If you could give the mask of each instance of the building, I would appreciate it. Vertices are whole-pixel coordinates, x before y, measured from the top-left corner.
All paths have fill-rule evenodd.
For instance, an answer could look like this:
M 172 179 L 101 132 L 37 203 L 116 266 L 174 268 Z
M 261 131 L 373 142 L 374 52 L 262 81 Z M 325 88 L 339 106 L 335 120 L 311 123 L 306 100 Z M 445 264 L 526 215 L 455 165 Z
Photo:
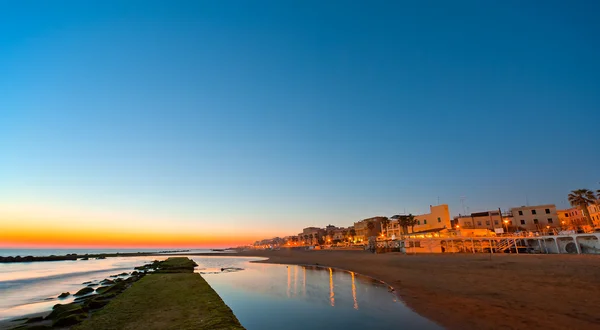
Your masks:
M 600 200 L 597 200 L 595 204 L 589 205 L 588 208 L 589 212 L 595 227 L 600 227 Z
M 452 228 L 448 204 L 440 204 L 442 205 L 430 206 L 430 213 L 417 215 L 414 215 L 416 222 L 416 226 L 407 228 L 409 233 L 415 233 L 447 228 Z M 395 215 L 390 218 L 391 220 L 386 229 L 386 233 L 387 237 L 399 237 L 403 234 L 401 225 L 401 221 L 409 215 Z
M 452 227 L 456 228 L 473 229 L 488 229 L 493 231 L 496 229 L 504 227 L 504 220 L 510 221 L 513 219 L 507 215 L 502 215 L 499 209 L 490 211 L 472 213 L 469 215 L 460 215 L 454 218 L 452 222 Z
M 562 210 L 558 210 L 557 212 L 561 225 L 570 227 L 573 226 L 579 227 L 589 225 L 582 210 L 578 207 L 573 207 L 571 208 Z M 592 221 L 595 227 L 600 226 L 600 204 L 592 204 L 587 207 Z
M 567 227 L 569 228 L 575 226 L 581 226 L 586 224 L 586 220 L 583 214 L 582 210 L 576 207 L 560 210 L 556 211 L 559 222 L 562 227 Z
M 334 242 L 336 243 L 341 241 L 345 241 L 348 234 L 350 230 L 349 228 L 340 227 L 336 227 L 329 224 L 326 228 L 326 237 L 325 237 L 327 242 Z
M 369 237 L 374 236 L 378 236 L 381 231 L 381 220 L 386 217 L 377 216 L 359 221 L 354 223 L 354 229 L 356 233 L 355 237 L 355 241 L 359 242 L 366 241 Z M 373 223 L 373 227 L 369 230 L 368 223 Z
M 303 229 L 303 232 L 298 235 L 299 241 L 300 242 L 306 242 L 306 244 L 310 244 L 314 245 L 318 244 L 319 240 L 323 238 L 325 235 L 325 230 L 321 228 L 315 227 L 308 227 Z
M 533 231 L 544 231 L 547 227 L 554 228 L 559 228 L 561 225 L 557 213 L 555 204 L 545 204 L 547 205 L 525 206 L 511 208 L 511 212 L 513 216 L 513 225 L 524 230 Z

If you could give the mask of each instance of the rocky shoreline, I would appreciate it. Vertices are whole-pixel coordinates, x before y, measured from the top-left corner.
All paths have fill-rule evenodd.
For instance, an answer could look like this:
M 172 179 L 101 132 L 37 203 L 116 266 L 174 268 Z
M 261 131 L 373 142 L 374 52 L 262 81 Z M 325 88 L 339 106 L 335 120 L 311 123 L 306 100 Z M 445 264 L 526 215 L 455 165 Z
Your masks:
M 4 325 L 10 325 L 8 329 L 61 329 L 83 322 L 136 282 L 148 274 L 159 270 L 161 266 L 161 262 L 157 261 L 153 262 L 139 267 L 135 267 L 133 271 L 112 275 L 101 281 L 93 282 L 91 281 L 82 283 L 83 287 L 75 293 L 68 292 L 64 292 L 58 295 L 56 299 L 63 300 L 71 298 L 76 298 L 72 302 L 64 304 L 59 303 L 53 306 L 52 310 L 45 312 L 21 316 L 7 321 L 3 321 Z

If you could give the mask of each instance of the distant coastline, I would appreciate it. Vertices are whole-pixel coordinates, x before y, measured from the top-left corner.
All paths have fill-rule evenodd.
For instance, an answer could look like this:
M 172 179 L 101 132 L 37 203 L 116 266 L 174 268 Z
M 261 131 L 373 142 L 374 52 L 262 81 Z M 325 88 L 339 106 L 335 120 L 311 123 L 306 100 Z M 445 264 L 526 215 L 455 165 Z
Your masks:
M 103 253 L 84 253 L 86 254 L 69 253 L 62 255 L 57 255 L 49 254 L 36 256 L 32 255 L 20 256 L 22 255 L 0 256 L 0 263 L 32 262 L 55 261 L 70 261 L 96 259 L 103 259 L 113 257 L 131 257 L 168 255 L 211 255 L 227 253 L 234 253 L 237 251 L 230 249 L 207 249 L 195 250 L 199 252 L 187 249 L 189 250 L 167 250 L 161 251 L 127 252 Z M 25 251 L 23 250 L 14 250 L 17 251 Z M 47 250 L 50 251 L 57 251 L 55 250 Z M 66 252 L 70 250 L 63 250 Z M 8 251 L 6 249 L 2 251 Z

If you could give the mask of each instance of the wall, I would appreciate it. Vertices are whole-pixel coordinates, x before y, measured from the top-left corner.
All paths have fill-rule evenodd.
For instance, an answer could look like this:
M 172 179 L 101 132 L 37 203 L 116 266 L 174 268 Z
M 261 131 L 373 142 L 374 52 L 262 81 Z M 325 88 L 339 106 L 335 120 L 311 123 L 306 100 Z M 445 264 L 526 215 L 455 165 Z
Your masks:
M 561 224 L 558 218 L 555 205 L 553 204 L 545 204 L 547 205 L 526 206 L 511 208 L 511 210 L 513 217 L 513 226 L 521 227 L 531 231 L 542 231 L 546 229 L 546 225 L 552 228 L 559 228 Z M 547 208 L 550 213 L 545 213 Z M 532 214 L 532 210 L 536 212 L 536 214 Z M 522 211 L 522 215 L 518 213 Z

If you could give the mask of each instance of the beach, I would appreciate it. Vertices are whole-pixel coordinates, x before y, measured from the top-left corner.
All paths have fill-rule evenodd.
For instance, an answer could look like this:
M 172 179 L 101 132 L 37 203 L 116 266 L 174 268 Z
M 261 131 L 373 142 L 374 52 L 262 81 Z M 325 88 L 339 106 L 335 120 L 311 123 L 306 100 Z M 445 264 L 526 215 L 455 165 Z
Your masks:
M 309 251 L 284 249 L 277 251 L 246 251 L 241 255 L 268 257 L 267 263 L 319 265 L 345 269 L 376 278 L 389 284 L 411 309 L 449 329 L 517 329 L 534 328 L 557 329 L 600 329 L 600 314 L 597 309 L 600 304 L 600 257 L 592 255 L 562 255 L 456 254 L 406 255 L 399 253 L 374 254 L 361 251 Z

